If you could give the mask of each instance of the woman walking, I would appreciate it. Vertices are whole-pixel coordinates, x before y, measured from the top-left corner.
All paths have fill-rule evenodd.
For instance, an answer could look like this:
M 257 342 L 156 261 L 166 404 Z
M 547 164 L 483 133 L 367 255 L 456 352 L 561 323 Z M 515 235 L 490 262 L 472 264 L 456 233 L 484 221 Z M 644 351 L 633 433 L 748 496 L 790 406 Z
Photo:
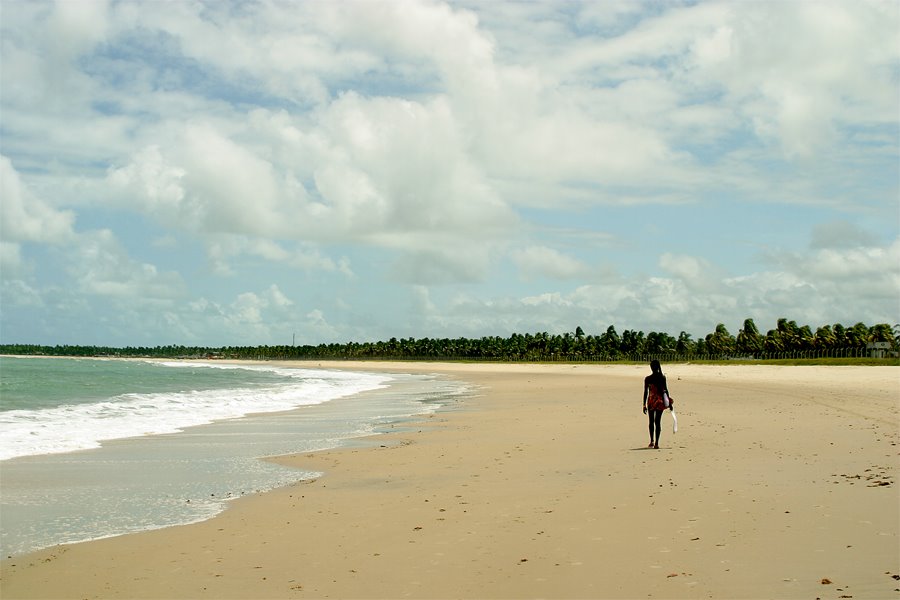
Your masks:
M 649 426 L 650 442 L 648 447 L 657 449 L 661 430 L 661 420 L 663 412 L 666 408 L 673 410 L 673 400 L 668 394 L 666 378 L 662 371 L 660 363 L 656 360 L 652 360 L 650 364 L 652 373 L 644 379 L 643 404 L 643 412 L 649 416 Z

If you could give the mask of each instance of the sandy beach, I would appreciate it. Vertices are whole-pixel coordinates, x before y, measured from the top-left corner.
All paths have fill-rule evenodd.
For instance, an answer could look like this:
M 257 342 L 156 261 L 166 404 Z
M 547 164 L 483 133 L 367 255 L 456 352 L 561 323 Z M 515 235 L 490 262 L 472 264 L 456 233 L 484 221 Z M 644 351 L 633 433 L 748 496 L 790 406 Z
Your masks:
M 201 523 L 59 547 L 2 561 L 1 598 L 900 598 L 900 489 L 897 477 L 900 436 L 900 369 L 893 367 L 813 367 L 664 365 L 680 426 L 673 435 L 670 414 L 664 415 L 660 450 L 647 449 L 647 419 L 641 412 L 641 386 L 648 367 L 616 365 L 532 365 L 314 362 L 292 365 L 442 374 L 475 383 L 478 393 L 455 408 L 349 448 L 279 458 L 280 462 L 325 473 L 319 479 L 236 501 L 221 515 Z

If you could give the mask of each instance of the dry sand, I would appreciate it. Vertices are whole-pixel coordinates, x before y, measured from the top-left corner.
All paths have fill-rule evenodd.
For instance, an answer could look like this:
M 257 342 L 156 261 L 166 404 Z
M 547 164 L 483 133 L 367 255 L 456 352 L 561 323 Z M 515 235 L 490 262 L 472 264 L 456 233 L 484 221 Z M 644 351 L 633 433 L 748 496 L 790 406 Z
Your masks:
M 900 484 L 897 479 L 900 430 L 898 395 L 900 369 L 892 367 L 665 366 L 679 419 L 679 431 L 674 436 L 666 413 L 660 450 L 647 449 L 647 424 L 640 405 L 642 380 L 649 368 L 615 365 L 313 364 L 345 368 L 438 372 L 477 383 L 481 392 L 456 410 L 437 413 L 411 429 L 375 437 L 371 444 L 279 460 L 326 473 L 320 479 L 237 501 L 224 514 L 203 523 L 56 548 L 3 561 L 1 598 L 829 598 L 900 598 Z

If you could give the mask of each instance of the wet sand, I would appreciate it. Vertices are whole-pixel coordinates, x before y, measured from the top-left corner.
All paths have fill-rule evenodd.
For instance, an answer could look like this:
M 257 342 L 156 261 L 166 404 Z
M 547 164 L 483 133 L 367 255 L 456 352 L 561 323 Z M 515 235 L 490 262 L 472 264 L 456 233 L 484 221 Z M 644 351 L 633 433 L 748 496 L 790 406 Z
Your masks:
M 900 369 L 893 367 L 808 367 L 664 365 L 679 421 L 677 434 L 667 413 L 659 450 L 648 449 L 647 419 L 641 412 L 641 383 L 647 367 L 614 365 L 530 365 L 314 362 L 295 365 L 438 373 L 476 383 L 481 391 L 456 409 L 432 415 L 408 429 L 371 438 L 368 445 L 277 459 L 304 469 L 325 472 L 320 479 L 237 501 L 220 516 L 202 523 L 60 547 L 3 561 L 0 594 L 3 598 L 844 598 L 900 598 L 900 489 L 897 482 L 900 430 L 898 395 Z

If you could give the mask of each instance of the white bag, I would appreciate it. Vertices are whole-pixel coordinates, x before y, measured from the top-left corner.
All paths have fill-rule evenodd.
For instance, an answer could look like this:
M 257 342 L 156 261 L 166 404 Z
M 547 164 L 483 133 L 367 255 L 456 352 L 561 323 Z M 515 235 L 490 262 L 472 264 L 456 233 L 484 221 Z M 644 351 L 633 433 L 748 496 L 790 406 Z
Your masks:
M 664 407 L 668 409 L 670 405 L 670 401 L 667 393 L 663 391 L 663 395 Z
M 678 426 L 676 414 L 675 415 L 674 409 L 670 410 L 673 420 L 673 433 L 676 433 L 678 429 Z

